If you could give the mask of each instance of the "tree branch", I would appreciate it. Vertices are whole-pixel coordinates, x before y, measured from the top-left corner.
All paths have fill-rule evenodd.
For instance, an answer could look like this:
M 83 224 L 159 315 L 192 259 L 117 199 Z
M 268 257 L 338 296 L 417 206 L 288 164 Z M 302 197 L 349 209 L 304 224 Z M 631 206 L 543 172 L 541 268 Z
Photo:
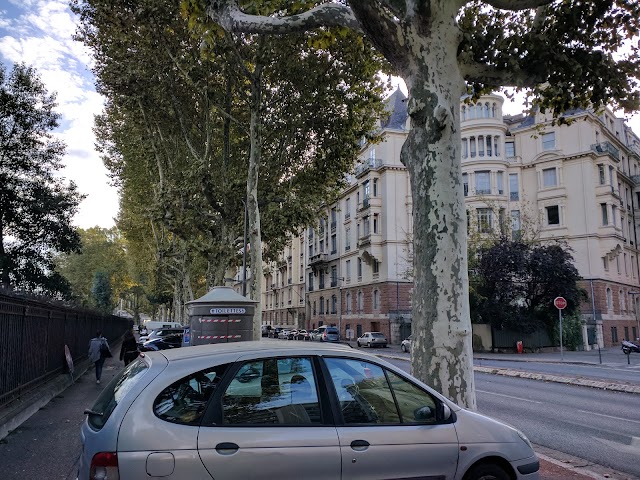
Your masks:
M 481 64 L 472 60 L 466 60 L 463 58 L 459 58 L 460 71 L 467 82 L 475 82 L 490 86 L 532 87 L 543 82 L 546 78 L 543 72 L 534 73 L 514 67 L 509 70 L 499 70 L 494 67 Z
M 362 31 L 359 24 L 350 8 L 344 5 L 335 3 L 323 4 L 301 14 L 284 17 L 277 17 L 253 15 L 247 15 L 240 10 L 237 4 L 237 0 L 212 0 L 207 8 L 207 13 L 212 20 L 222 26 L 225 30 L 240 33 L 254 33 L 285 34 L 306 31 L 312 28 L 342 26 L 357 31 Z
M 536 8 L 547 5 L 551 4 L 553 0 L 485 0 L 485 4 L 486 3 L 495 8 L 505 10 L 511 10 L 515 11 Z

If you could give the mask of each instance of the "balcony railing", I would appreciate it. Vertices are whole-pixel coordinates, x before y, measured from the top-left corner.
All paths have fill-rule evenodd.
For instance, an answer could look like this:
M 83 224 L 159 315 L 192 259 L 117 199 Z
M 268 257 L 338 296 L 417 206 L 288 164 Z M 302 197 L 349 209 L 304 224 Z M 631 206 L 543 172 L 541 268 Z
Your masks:
M 475 195 L 487 195 L 491 194 L 491 189 L 476 189 L 475 193 L 477 194 Z
M 620 157 L 619 150 L 609 142 L 599 142 L 601 143 L 592 144 L 591 149 L 597 153 L 607 153 L 619 161 Z
M 309 261 L 309 265 L 311 266 L 319 264 L 326 263 L 327 261 L 327 254 L 323 253 L 319 253 L 310 257 Z
M 363 163 L 357 166 L 355 172 L 356 178 L 362 175 L 371 169 L 375 169 L 380 168 L 383 164 L 382 159 L 372 159 L 370 158 Z

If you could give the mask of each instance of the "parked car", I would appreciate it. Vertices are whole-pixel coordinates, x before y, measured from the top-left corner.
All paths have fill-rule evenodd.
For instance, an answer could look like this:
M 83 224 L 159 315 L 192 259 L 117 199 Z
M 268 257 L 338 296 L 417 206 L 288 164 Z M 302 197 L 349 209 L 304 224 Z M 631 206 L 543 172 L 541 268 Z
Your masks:
M 290 330 L 288 329 L 284 329 L 280 331 L 277 338 L 282 339 L 289 339 Z
M 279 335 L 282 330 L 283 330 L 282 327 L 275 327 L 270 330 L 268 336 L 270 338 L 279 338 Z
M 376 347 L 387 347 L 388 342 L 386 337 L 382 333 L 378 332 L 365 332 L 361 337 L 357 339 L 357 346 L 360 347 L 366 344 L 369 348 Z
M 338 327 L 326 326 L 323 325 L 317 329 L 317 333 L 315 334 L 313 339 L 317 341 L 324 342 L 339 342 L 340 340 L 339 332 L 337 328 Z
M 175 348 L 179 348 L 182 346 L 183 338 L 183 333 L 176 333 L 174 334 L 167 335 L 160 337 L 154 338 L 143 343 L 138 349 L 142 352 L 148 351 L 152 351 L 165 350 Z
M 159 329 L 153 330 L 147 335 L 140 335 L 138 342 L 139 345 L 151 340 L 169 335 L 176 334 L 184 334 L 184 328 L 161 328 Z
M 506 479 L 538 480 L 539 462 L 527 438 L 518 430 L 474 412 L 467 411 L 397 367 L 373 355 L 341 345 L 317 344 L 303 346 L 296 342 L 266 344 L 260 341 L 207 345 L 145 353 L 115 375 L 89 410 L 81 429 L 82 450 L 77 479 L 118 478 L 210 479 L 213 471 L 217 480 L 248 478 L 259 480 L 286 478 L 304 471 L 304 479 L 393 478 L 440 478 L 454 480 Z M 248 371 L 259 371 L 258 376 L 247 382 L 240 379 Z
M 271 325 L 262 325 L 261 328 L 261 337 L 269 337 L 270 332 L 272 329 Z
M 406 352 L 410 352 L 411 350 L 412 335 L 411 335 L 401 342 L 401 350 L 406 353 Z
M 140 336 L 147 336 L 148 334 L 148 330 L 146 326 L 142 325 L 139 329 L 139 332 L 138 332 Z
M 304 329 L 299 329 L 297 332 L 297 336 L 296 334 L 295 339 L 300 340 L 309 340 L 309 333 Z

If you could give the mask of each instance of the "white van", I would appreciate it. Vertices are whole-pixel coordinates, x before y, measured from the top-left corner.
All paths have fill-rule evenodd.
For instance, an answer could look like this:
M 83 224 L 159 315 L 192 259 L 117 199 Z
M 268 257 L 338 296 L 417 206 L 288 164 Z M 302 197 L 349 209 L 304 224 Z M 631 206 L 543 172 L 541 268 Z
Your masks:
M 182 324 L 178 322 L 164 321 L 146 321 L 143 325 L 149 332 L 152 330 L 164 328 L 181 328 Z

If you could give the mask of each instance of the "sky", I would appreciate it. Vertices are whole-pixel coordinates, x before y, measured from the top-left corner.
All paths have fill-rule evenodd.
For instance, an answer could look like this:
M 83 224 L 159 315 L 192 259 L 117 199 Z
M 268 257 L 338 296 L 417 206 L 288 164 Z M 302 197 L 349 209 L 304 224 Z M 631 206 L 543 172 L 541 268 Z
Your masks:
M 2 0 L 0 7 L 0 61 L 9 72 L 15 63 L 23 62 L 36 68 L 49 93 L 57 92 L 58 112 L 62 115 L 60 128 L 55 132 L 67 145 L 62 176 L 75 182 L 80 192 L 87 196 L 74 219 L 74 224 L 82 228 L 97 226 L 108 228 L 113 226 L 118 210 L 118 193 L 116 188 L 110 185 L 107 171 L 94 147 L 95 137 L 92 130 L 94 115 L 101 113 L 104 99 L 96 93 L 91 68 L 91 57 L 86 47 L 72 39 L 78 20 L 68 7 L 68 0 Z M 521 104 L 505 101 L 503 111 L 508 114 L 520 113 L 523 108 Z M 630 118 L 629 123 L 636 133 L 640 135 L 640 113 Z

